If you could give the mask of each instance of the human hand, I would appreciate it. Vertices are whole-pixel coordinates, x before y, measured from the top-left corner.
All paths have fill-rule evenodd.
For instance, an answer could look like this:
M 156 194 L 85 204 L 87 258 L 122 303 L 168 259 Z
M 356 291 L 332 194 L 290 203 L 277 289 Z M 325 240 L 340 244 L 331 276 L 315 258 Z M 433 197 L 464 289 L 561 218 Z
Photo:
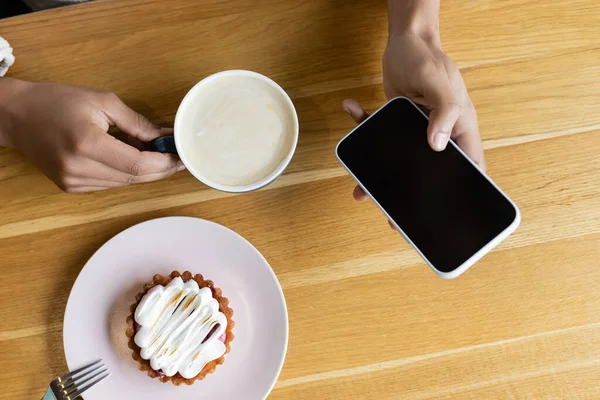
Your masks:
M 430 111 L 427 135 L 430 146 L 437 151 L 444 151 L 450 136 L 457 144 L 476 164 L 485 169 L 484 155 L 478 127 L 476 110 L 468 95 L 466 87 L 459 70 L 449 57 L 442 51 L 438 36 L 428 34 L 423 36 L 409 30 L 397 34 L 391 34 L 383 58 L 384 91 L 389 99 L 399 96 L 404 96 L 419 104 L 426 106 Z
M 477 164 L 485 171 L 485 161 L 478 127 L 476 111 L 469 97 L 460 72 L 456 66 L 442 50 L 437 36 L 425 35 L 421 36 L 407 29 L 399 34 L 391 33 L 383 59 L 384 89 L 388 99 L 400 96 L 404 96 L 419 104 L 426 106 L 430 111 L 427 135 L 430 146 L 437 151 L 444 150 L 450 137 L 455 140 L 459 147 Z M 350 99 L 344 101 L 343 107 L 357 123 L 361 123 L 368 115 L 356 101 Z M 353 195 L 356 200 L 364 200 L 368 197 L 360 187 L 356 186 Z
M 0 81 L 0 92 L 5 101 L 0 103 L 0 145 L 12 146 L 29 158 L 46 175 L 63 190 L 70 193 L 94 191 L 136 183 L 155 181 L 166 177 L 184 168 L 180 160 L 174 155 L 143 151 L 143 143 L 164 135 L 172 134 L 172 130 L 157 127 L 141 115 L 130 109 L 114 94 L 98 90 L 51 83 L 32 83 L 3 78 Z M 108 133 L 109 128 L 114 126 L 129 136 L 129 144 L 120 141 Z

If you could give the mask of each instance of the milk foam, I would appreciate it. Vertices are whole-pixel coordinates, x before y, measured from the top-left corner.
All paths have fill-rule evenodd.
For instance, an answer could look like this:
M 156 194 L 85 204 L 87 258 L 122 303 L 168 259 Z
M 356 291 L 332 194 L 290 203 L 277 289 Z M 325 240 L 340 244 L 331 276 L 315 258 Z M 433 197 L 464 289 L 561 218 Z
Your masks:
M 180 143 L 187 162 L 201 175 L 210 181 L 227 186 L 244 186 L 258 182 L 273 172 L 286 157 L 295 142 L 295 115 L 287 100 L 279 90 L 266 82 L 255 77 L 238 75 L 223 75 L 203 84 L 188 103 L 184 112 L 180 130 L 181 138 Z

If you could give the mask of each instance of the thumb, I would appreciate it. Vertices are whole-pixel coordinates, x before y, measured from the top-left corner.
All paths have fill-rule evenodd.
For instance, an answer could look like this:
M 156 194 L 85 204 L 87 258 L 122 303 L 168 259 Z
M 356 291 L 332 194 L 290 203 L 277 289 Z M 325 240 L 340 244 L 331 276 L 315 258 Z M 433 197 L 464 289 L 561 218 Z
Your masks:
M 447 76 L 447 74 L 441 72 L 428 81 L 423 94 L 426 101 L 431 111 L 429 118 L 428 135 L 428 140 L 431 147 L 437 151 L 441 151 L 445 149 L 449 140 L 460 113 L 459 107 Z
M 115 95 L 111 93 L 103 103 L 103 110 L 108 117 L 111 126 L 115 126 L 121 131 L 134 138 L 144 142 L 148 142 L 159 137 L 171 133 L 167 130 L 164 130 L 150 122 L 147 118 L 128 107 L 122 100 Z

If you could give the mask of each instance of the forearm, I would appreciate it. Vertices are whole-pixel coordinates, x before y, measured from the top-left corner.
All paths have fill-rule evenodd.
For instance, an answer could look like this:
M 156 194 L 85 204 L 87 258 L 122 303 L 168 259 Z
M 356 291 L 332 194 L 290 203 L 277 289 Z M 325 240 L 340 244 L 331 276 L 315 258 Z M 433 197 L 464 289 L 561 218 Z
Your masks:
M 8 113 L 6 109 L 8 99 L 10 95 L 9 91 L 8 78 L 0 78 L 0 147 L 7 147 L 11 145 L 9 138 L 8 139 L 9 124 L 8 119 L 9 121 Z
M 388 0 L 388 12 L 389 34 L 390 36 L 408 33 L 416 34 L 427 40 L 430 40 L 439 43 L 439 16 L 440 0 Z
M 0 147 L 13 147 L 15 146 L 13 135 L 14 130 L 13 123 L 13 116 L 10 107 L 11 101 L 16 101 L 18 95 L 24 91 L 29 85 L 27 82 L 4 77 L 0 79 Z

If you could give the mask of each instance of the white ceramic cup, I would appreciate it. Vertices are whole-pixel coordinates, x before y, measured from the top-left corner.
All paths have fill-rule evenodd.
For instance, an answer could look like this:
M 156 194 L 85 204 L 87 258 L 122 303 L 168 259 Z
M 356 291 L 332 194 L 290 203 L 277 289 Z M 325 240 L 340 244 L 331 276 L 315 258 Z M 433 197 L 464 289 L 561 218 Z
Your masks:
M 174 126 L 174 136 L 161 137 L 151 142 L 150 151 L 178 154 L 180 158 L 190 173 L 197 179 L 209 187 L 222 191 L 234 193 L 242 193 L 257 190 L 268 185 L 281 175 L 290 162 L 296 149 L 299 133 L 299 126 L 298 117 L 294 106 L 289 96 L 276 82 L 265 76 L 255 72 L 243 70 L 229 70 L 216 73 L 203 79 L 193 87 L 186 95 L 179 106 L 176 115 Z M 258 181 L 242 186 L 231 186 L 212 181 L 204 176 L 196 169 L 186 156 L 185 149 L 182 145 L 182 139 L 179 133 L 183 131 L 182 127 L 191 119 L 186 114 L 194 107 L 193 103 L 198 94 L 206 84 L 216 79 L 227 76 L 245 76 L 258 79 L 273 87 L 281 96 L 281 100 L 285 101 L 292 115 L 293 131 L 289 133 L 293 135 L 292 145 L 284 158 L 275 169 L 266 176 Z

